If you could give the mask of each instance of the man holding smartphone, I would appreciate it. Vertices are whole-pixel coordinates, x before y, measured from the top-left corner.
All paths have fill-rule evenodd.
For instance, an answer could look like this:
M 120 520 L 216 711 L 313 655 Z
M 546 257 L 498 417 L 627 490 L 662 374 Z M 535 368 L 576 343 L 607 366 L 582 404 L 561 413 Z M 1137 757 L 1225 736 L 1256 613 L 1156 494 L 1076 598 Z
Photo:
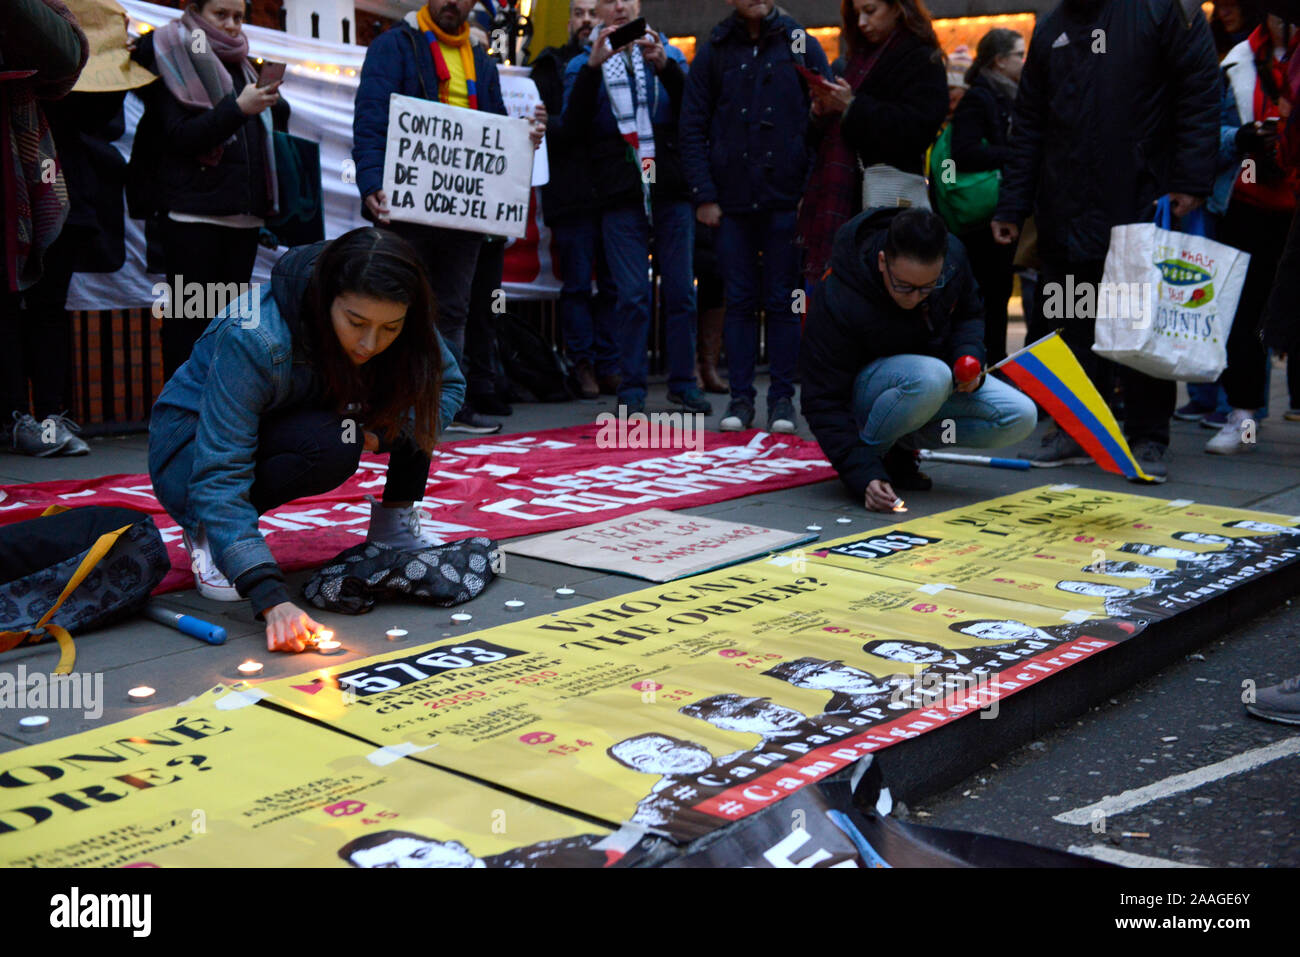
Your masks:
M 698 223 L 716 229 L 715 248 L 724 285 L 726 347 L 731 400 L 720 426 L 723 431 L 749 430 L 755 417 L 754 373 L 758 355 L 759 309 L 765 310 L 771 377 L 767 395 L 768 431 L 787 433 L 795 432 L 794 375 L 799 351 L 800 319 L 792 292 L 801 287 L 799 248 L 795 244 L 797 211 L 814 157 L 806 138 L 810 115 L 809 84 L 825 83 L 829 68 L 820 44 L 793 19 L 776 11 L 773 0 L 728 0 L 735 12 L 717 25 L 700 46 L 687 81 L 681 121 L 682 158 Z
M 665 315 L 669 372 L 668 400 L 688 412 L 711 414 L 711 407 L 695 383 L 696 312 L 693 270 L 694 219 L 677 149 L 677 126 L 685 80 L 685 58 L 663 35 L 637 24 L 640 0 L 597 0 L 596 13 L 602 24 L 588 48 L 571 59 L 566 68 L 563 126 L 575 140 L 585 143 L 590 158 L 605 251 L 616 290 L 616 328 L 621 353 L 618 401 L 629 413 L 645 411 L 648 367 L 647 349 L 652 300 L 646 267 L 652 236 Z

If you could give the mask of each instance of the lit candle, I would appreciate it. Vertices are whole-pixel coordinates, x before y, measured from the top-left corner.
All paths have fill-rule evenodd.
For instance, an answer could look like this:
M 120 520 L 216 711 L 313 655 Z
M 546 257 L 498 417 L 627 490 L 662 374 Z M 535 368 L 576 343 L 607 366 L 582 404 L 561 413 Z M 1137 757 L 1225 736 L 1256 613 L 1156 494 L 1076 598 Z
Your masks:
M 46 727 L 49 722 L 49 718 L 45 716 L 30 716 L 19 719 L 19 724 L 22 729 L 26 731 L 33 731 L 40 730 Z
M 557 597 L 564 598 L 572 597 L 576 593 L 575 590 L 566 586 L 555 588 L 555 593 Z
M 262 672 L 264 665 L 260 662 L 249 659 L 240 664 L 237 670 L 242 674 L 246 676 L 250 676 L 258 674 Z
M 128 697 L 134 701 L 145 701 L 153 697 L 155 693 L 155 689 L 148 686 L 139 686 L 128 690 Z
M 390 640 L 395 640 L 405 638 L 408 634 L 408 630 L 395 627 L 386 631 L 386 637 Z
M 456 613 L 451 616 L 451 621 L 455 624 L 464 624 L 470 622 L 473 616 L 468 613 Z
M 316 642 L 314 649 L 317 653 L 325 655 L 331 655 L 341 653 L 343 650 L 341 642 L 331 639 L 323 639 Z
M 505 609 L 513 611 L 518 610 L 524 607 L 525 603 L 524 601 L 516 599 L 511 599 L 504 602 Z

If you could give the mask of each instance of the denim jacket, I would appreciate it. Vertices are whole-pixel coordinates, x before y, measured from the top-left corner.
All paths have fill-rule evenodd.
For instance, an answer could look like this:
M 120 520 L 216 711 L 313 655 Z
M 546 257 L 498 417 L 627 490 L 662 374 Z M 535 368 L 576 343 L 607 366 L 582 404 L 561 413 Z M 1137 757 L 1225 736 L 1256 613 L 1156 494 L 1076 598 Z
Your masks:
M 259 308 L 250 308 L 251 291 L 211 321 L 190 356 L 167 383 L 154 406 L 150 422 L 149 467 L 155 494 L 168 513 L 188 532 L 201 523 L 207 535 L 215 566 L 255 605 L 273 598 L 288 600 L 280 571 L 258 528 L 258 515 L 250 500 L 261 420 L 268 413 L 321 399 L 322 387 L 302 348 L 295 349 L 295 338 L 300 339 L 301 307 L 315 261 L 326 244 L 322 242 L 290 250 L 273 268 L 270 283 L 258 287 Z M 449 423 L 464 401 L 465 380 L 452 354 L 439 335 L 442 363 L 440 426 Z M 190 442 L 195 444 L 192 469 L 180 468 L 177 453 Z

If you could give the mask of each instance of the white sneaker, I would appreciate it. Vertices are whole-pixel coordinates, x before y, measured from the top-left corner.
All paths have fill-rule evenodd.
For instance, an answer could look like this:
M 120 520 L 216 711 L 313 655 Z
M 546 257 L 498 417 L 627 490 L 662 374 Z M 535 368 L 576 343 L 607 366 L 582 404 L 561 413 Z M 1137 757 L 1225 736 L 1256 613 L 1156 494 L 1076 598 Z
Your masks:
M 1251 410 L 1233 409 L 1229 414 L 1226 422 L 1214 436 L 1206 444 L 1205 451 L 1212 454 L 1227 455 L 1250 451 L 1256 447 L 1255 434 L 1256 424 Z
M 236 589 L 218 569 L 212 558 L 211 551 L 205 534 L 199 533 L 193 536 L 183 530 L 183 543 L 190 556 L 191 569 L 195 575 L 196 588 L 202 596 L 216 601 L 227 602 L 236 602 L 242 600 Z

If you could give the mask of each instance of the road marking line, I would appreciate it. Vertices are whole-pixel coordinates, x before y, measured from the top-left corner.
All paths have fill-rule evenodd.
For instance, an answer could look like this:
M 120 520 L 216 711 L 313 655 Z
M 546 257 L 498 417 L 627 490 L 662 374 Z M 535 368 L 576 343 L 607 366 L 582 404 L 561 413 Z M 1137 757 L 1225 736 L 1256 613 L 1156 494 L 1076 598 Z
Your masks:
M 1077 846 L 1068 847 L 1070 853 L 1085 856 L 1131 868 L 1198 868 L 1202 865 L 1187 864 L 1145 855 L 1136 854 L 1103 845 Z
M 1105 796 L 1098 802 L 1056 815 L 1053 819 L 1064 824 L 1089 825 L 1099 816 L 1119 814 L 1151 802 L 1171 796 L 1232 775 L 1252 770 L 1272 761 L 1300 753 L 1300 736 L 1284 739 L 1204 767 L 1166 778 L 1143 787 L 1126 791 L 1117 796 Z

